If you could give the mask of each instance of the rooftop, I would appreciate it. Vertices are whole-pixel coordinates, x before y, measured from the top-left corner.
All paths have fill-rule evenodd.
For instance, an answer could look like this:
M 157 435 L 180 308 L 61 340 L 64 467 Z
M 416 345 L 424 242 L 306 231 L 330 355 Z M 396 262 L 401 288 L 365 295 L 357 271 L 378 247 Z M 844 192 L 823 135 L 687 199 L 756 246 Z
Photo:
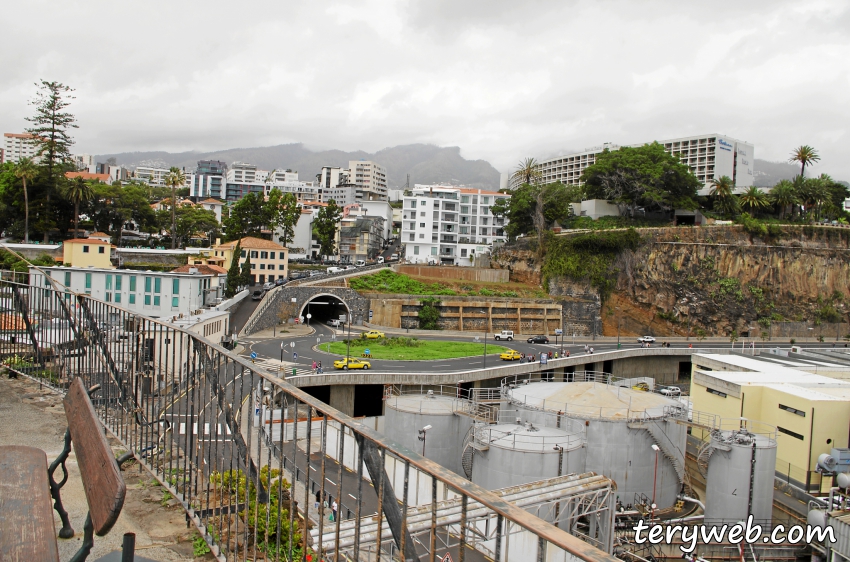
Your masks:
M 64 241 L 64 244 L 84 244 L 107 245 L 111 245 L 110 243 L 96 238 L 78 238 L 76 239 L 69 239 Z
M 110 182 L 112 178 L 109 174 L 100 174 L 80 171 L 78 172 L 66 172 L 65 177 L 71 179 L 79 177 L 85 180 L 96 180 L 101 182 L 106 183 Z
M 172 273 L 191 273 L 189 269 L 195 269 L 198 274 L 222 275 L 227 273 L 227 270 L 219 266 L 202 264 L 198 264 L 196 265 L 183 265 L 170 271 Z
M 272 241 L 254 237 L 245 237 L 238 241 L 241 245 L 241 249 L 258 249 L 281 250 L 285 250 L 285 247 Z M 237 245 L 237 241 L 230 241 L 215 247 L 215 249 L 233 249 Z

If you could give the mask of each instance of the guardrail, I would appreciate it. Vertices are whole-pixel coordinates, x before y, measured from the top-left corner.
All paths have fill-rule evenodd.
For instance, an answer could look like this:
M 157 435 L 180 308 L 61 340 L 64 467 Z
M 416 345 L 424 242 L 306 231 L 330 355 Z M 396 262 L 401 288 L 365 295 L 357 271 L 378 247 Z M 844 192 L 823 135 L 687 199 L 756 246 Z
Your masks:
M 316 546 L 308 541 L 307 524 L 339 537 L 339 519 L 330 523 L 324 503 L 315 508 L 315 491 L 332 496 L 357 498 L 354 506 L 355 532 L 353 558 L 361 559 L 360 544 L 368 539 L 360 532 L 371 520 L 372 513 L 363 511 L 363 499 L 373 492 L 393 536 L 390 545 L 378 538 L 372 546 L 387 558 L 402 551 L 405 560 L 434 559 L 445 554 L 436 548 L 437 535 L 451 538 L 462 561 L 473 533 L 479 533 L 466 506 L 492 514 L 495 524 L 489 527 L 489 540 L 497 561 L 506 560 L 517 543 L 527 545 L 524 559 L 615 561 L 613 557 L 423 457 L 387 440 L 384 436 L 195 333 L 71 291 L 0 281 L 0 291 L 10 304 L 0 316 L 0 359 L 11 369 L 64 392 L 74 378 L 103 386 L 94 408 L 106 429 L 122 442 L 141 464 L 177 499 L 219 560 L 327 560 L 338 559 L 336 539 Z M 462 498 L 461 524 L 442 528 L 437 521 L 437 501 L 431 502 L 431 539 L 413 541 L 406 522 L 409 504 L 407 477 L 396 491 L 385 467 L 392 461 L 430 478 L 435 492 L 439 484 Z M 265 402 L 280 408 L 293 430 L 287 441 L 283 430 L 270 447 L 253 414 Z M 345 438 L 330 446 L 328 428 L 332 423 L 354 436 L 354 448 L 345 450 Z M 334 466 L 330 457 L 343 458 L 355 459 L 357 479 L 344 480 L 342 462 Z M 320 474 L 306 488 L 292 473 Z M 378 518 L 377 537 L 381 537 L 382 518 Z M 373 486 L 363 484 L 367 473 Z M 508 542 L 518 531 L 524 535 Z

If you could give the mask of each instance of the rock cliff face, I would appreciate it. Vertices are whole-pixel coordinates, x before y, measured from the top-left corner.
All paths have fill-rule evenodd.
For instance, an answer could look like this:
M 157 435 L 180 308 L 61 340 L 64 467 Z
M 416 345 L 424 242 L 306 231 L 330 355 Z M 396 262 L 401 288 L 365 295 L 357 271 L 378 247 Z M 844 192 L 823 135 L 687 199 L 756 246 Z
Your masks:
M 823 227 L 782 227 L 766 238 L 749 235 L 741 226 L 728 227 L 641 229 L 642 244 L 634 251 L 623 251 L 612 263 L 611 273 L 616 276 L 616 287 L 604 303 L 587 280 L 560 278 L 550 280 L 548 290 L 553 296 L 587 302 L 596 299 L 605 335 L 630 335 L 649 333 L 659 336 L 687 333 L 689 324 L 692 334 L 727 336 L 733 331 L 755 335 L 771 330 L 771 325 L 781 321 L 846 322 L 850 292 L 850 229 Z M 533 252 L 520 246 L 516 251 L 506 247 L 494 255 L 494 260 L 523 279 L 541 279 L 533 263 Z M 588 307 L 574 307 L 575 312 L 585 315 L 585 322 L 594 314 Z

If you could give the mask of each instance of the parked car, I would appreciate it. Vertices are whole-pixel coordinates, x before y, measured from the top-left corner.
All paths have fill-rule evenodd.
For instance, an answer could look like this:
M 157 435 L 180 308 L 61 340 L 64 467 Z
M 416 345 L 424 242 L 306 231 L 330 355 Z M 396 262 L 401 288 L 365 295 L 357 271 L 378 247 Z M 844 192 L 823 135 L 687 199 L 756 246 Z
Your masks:
M 385 337 L 385 333 L 375 330 L 372 330 L 365 332 L 361 335 L 367 339 L 379 339 Z
M 264 282 L 263 289 L 265 291 L 267 291 L 273 288 L 274 286 L 275 285 L 271 282 L 266 282 L 265 284 Z
M 537 336 L 533 336 L 529 338 L 528 337 L 527 343 L 532 344 L 532 343 L 537 344 L 549 344 L 549 338 L 543 335 L 539 335 Z
M 647 392 L 650 390 L 649 385 L 645 382 L 639 382 L 633 386 L 632 387 L 633 390 L 637 390 L 640 391 Z
M 502 340 L 512 341 L 514 337 L 514 332 L 509 330 L 502 330 L 500 333 L 495 335 L 495 339 L 499 341 Z
M 383 256 L 379 256 L 376 261 L 377 264 L 383 264 L 384 262 L 384 258 Z
M 261 290 L 255 290 L 252 295 L 252 300 L 262 300 L 264 292 Z
M 654 337 L 650 336 L 642 336 L 637 339 L 638 343 L 653 343 L 657 340 Z
M 390 257 L 390 261 L 396 261 L 399 259 L 399 255 L 397 253 L 393 253 Z
M 327 273 L 329 274 L 333 274 L 341 272 L 345 270 L 343 267 L 332 266 L 327 268 Z
M 676 386 L 670 386 L 668 387 L 663 387 L 659 389 L 659 393 L 666 396 L 671 397 L 676 397 L 680 396 L 682 392 L 680 388 Z
M 346 265 L 343 269 L 347 271 L 354 270 L 356 269 L 356 266 L 354 265 Z
M 335 327 L 337 328 L 341 326 L 341 324 L 340 320 L 336 319 L 331 319 L 326 322 L 327 326 Z
M 521 357 L 520 353 L 515 350 L 509 350 L 500 354 L 500 359 L 508 361 L 519 360 Z
M 338 369 L 348 370 L 349 369 L 360 369 L 367 370 L 371 368 L 371 363 L 357 358 L 342 358 L 344 359 L 337 360 L 333 362 L 334 367 Z
M 355 264 L 355 267 L 363 267 L 366 265 L 366 261 L 364 260 L 357 260 Z
M 285 284 L 286 284 L 287 280 L 282 277 L 279 277 L 275 282 L 275 286 L 281 286 Z

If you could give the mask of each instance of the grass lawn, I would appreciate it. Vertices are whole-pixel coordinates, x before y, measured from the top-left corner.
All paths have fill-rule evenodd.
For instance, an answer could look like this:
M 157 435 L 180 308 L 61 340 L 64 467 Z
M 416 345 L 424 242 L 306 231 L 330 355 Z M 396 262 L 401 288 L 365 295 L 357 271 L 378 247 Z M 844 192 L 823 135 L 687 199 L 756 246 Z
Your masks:
M 484 343 L 446 341 L 418 340 L 422 344 L 417 347 L 387 346 L 380 345 L 377 340 L 372 340 L 365 343 L 358 341 L 351 341 L 351 357 L 360 357 L 367 347 L 370 351 L 373 359 L 404 360 L 430 360 L 447 359 L 482 355 L 484 350 Z M 346 356 L 347 346 L 345 342 L 335 342 L 323 343 L 319 346 L 320 350 L 342 356 Z M 487 344 L 487 355 L 500 353 L 509 348 Z

